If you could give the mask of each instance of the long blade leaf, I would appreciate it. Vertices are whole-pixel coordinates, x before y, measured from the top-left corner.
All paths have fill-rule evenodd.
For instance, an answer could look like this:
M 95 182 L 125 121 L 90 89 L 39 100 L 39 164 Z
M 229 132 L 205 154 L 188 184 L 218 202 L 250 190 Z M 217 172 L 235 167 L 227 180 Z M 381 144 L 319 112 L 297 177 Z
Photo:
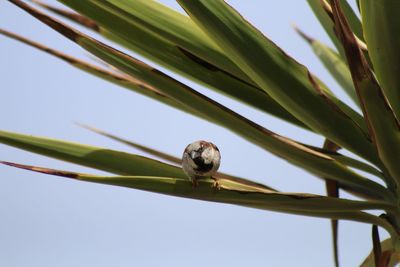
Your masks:
M 59 140 L 32 136 L 0 131 L 0 143 L 5 144 L 22 149 L 47 156 L 58 159 L 109 172 L 121 175 L 149 175 L 169 177 L 186 178 L 181 168 L 166 164 L 159 161 L 136 155 L 108 149 L 78 144 Z
M 377 209 L 392 210 L 396 211 L 397 207 L 388 203 L 376 201 L 359 201 L 333 198 L 312 194 L 290 193 L 274 192 L 266 190 L 262 191 L 255 191 L 250 188 L 237 188 L 235 184 L 230 181 L 221 180 L 215 181 L 208 179 L 199 180 L 199 184 L 197 188 L 193 189 L 191 182 L 187 179 L 165 177 L 143 176 L 97 176 L 57 170 L 32 166 L 0 161 L 3 164 L 23 169 L 85 181 L 126 187 L 180 197 L 239 205 L 261 209 L 285 212 L 296 212 L 303 215 L 314 214 L 314 216 L 328 217 L 332 215 L 336 217 L 341 213 L 351 216 L 353 214 L 356 221 L 360 210 L 373 210 Z M 385 223 L 381 224 L 391 232 L 392 228 Z M 378 217 L 373 216 L 376 221 L 380 221 Z
M 145 175 L 169 177 L 175 177 L 184 179 L 188 179 L 180 167 L 174 166 L 145 157 L 113 150 L 74 143 L 52 139 L 18 134 L 8 132 L 0 131 L 0 143 L 6 144 L 15 147 L 50 157 L 113 173 L 121 175 Z M 236 184 L 261 190 L 265 190 L 276 191 L 276 189 L 242 178 L 220 174 L 214 178 L 229 180 Z
M 301 127 L 310 129 L 284 109 L 262 90 L 253 84 L 248 80 L 243 80 L 197 56 L 179 44 L 174 43 L 148 30 L 139 21 L 130 19 L 126 10 L 122 10 L 114 6 L 109 7 L 105 5 L 105 1 L 100 1 L 97 5 L 91 1 L 66 1 L 72 8 L 76 8 L 79 12 L 90 15 L 96 22 L 79 14 L 51 6 L 38 1 L 34 1 L 49 10 L 95 30 L 107 38 L 126 47 L 131 50 L 159 64 L 184 76 L 217 91 L 256 108 Z M 168 13 L 168 21 L 177 16 L 180 23 L 182 19 L 185 21 L 190 21 L 181 14 L 171 10 L 168 8 L 158 4 L 154 1 L 143 2 L 139 1 L 131 4 L 137 4 L 134 9 L 141 10 L 140 14 L 152 14 L 157 11 L 157 16 L 161 16 L 165 13 Z M 225 58 L 225 56 L 219 51 L 219 57 Z M 191 26 L 196 27 L 193 23 L 189 23 Z M 188 32 L 194 34 L 196 30 Z M 203 46 L 210 46 L 207 42 Z M 156 20 L 163 20 L 163 18 L 159 18 Z M 188 39 L 194 41 L 193 37 Z M 158 12 L 160 8 L 163 12 Z
M 223 0 L 209 1 L 205 0 L 201 1 L 177 0 L 180 4 L 197 24 L 216 42 L 226 50 L 232 60 L 250 77 L 273 98 L 291 113 L 315 131 L 320 133 L 341 146 L 379 165 L 376 152 L 365 128 L 365 123 L 357 113 L 331 95 L 322 90 L 324 86 L 309 72 L 307 68 L 297 62 L 286 54 L 260 32 L 251 25 Z
M 248 140 L 296 165 L 301 166 L 307 170 L 319 176 L 323 176 L 328 177 L 333 180 L 337 180 L 356 191 L 360 191 L 373 197 L 383 198 L 387 199 L 392 197 L 388 190 L 382 186 L 359 175 L 334 160 L 330 157 L 324 154 L 286 138 L 278 135 L 250 121 L 177 81 L 140 61 L 107 46 L 79 32 L 68 27 L 46 15 L 32 8 L 19 0 L 9 0 L 25 10 L 81 46 L 105 61 L 159 89 L 166 94 L 183 104 L 194 109 L 223 126 L 235 132 Z
M 122 0 L 94 0 L 90 1 L 70 0 L 58 0 L 78 12 L 96 21 L 110 32 L 118 34 L 119 37 L 124 37 L 126 41 L 132 41 L 137 42 L 135 32 L 131 32 L 126 29 L 122 29 L 118 28 L 119 21 L 123 21 L 133 27 L 138 27 L 175 45 L 204 61 L 219 69 L 223 70 L 240 79 L 247 82 L 253 83 L 229 58 L 224 55 L 223 50 L 217 45 L 196 25 L 186 16 L 178 12 L 155 1 L 139 0 L 132 1 Z
M 24 37 L 0 28 L 0 34 L 21 42 L 56 57 L 73 66 L 88 73 L 135 92 L 144 95 L 169 106 L 199 117 L 204 118 L 202 115 L 172 99 L 155 88 L 143 82 L 128 76 L 105 69 L 58 51 L 39 43 L 33 41 Z

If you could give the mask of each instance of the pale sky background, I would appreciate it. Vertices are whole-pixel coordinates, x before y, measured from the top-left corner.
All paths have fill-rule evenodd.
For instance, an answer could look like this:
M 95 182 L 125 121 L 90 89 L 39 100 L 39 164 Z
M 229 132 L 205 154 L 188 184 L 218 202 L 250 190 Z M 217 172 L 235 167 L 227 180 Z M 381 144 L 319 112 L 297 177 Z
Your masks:
M 0 266 L 15 267 L 56 267 L 189 266 L 333 266 L 330 225 L 328 220 L 281 214 L 227 205 L 175 198 L 123 188 L 80 182 L 0 166 Z M 73 122 L 82 122 L 164 151 L 179 156 L 187 144 L 198 139 L 210 140 L 219 146 L 222 154 L 222 171 L 260 181 L 283 191 L 324 194 L 324 184 L 318 179 L 257 147 L 224 129 L 183 113 L 79 71 L 61 61 L 24 45 L 0 36 L 0 99 L 1 129 L 23 133 L 56 138 L 137 153 L 130 148 L 79 128 Z M 314 17 L 306 1 L 291 0 L 279 1 L 236 1 L 228 1 L 249 20 L 286 51 L 308 67 L 331 87 L 339 96 L 344 97 L 305 43 L 293 31 L 290 24 L 294 22 L 311 35 L 327 43 L 328 39 Z M 7 2 L 0 1 L 0 26 L 83 58 L 87 56 L 80 48 Z M 358 266 L 371 249 L 371 226 L 352 222 L 340 222 L 340 255 L 342 266 Z M 276 132 L 318 146 L 323 142 L 323 138 L 292 127 L 273 118 L 190 83 L 196 89 Z M 0 160 L 92 173 L 100 172 L 0 145 Z M 162 2 L 179 9 L 174 0 Z

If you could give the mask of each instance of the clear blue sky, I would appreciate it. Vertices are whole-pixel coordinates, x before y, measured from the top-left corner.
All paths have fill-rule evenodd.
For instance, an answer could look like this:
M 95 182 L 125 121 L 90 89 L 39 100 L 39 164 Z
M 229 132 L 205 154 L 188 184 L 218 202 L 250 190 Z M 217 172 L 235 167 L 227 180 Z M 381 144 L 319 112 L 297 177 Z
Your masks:
M 0 266 L 15 267 L 27 266 L 56 267 L 190 266 L 333 266 L 329 220 L 302 217 L 262 211 L 227 205 L 181 199 L 122 188 L 73 181 L 0 166 Z M 262 150 L 226 130 L 85 74 L 58 60 L 26 46 L 0 36 L 1 63 L 0 98 L 1 129 L 29 134 L 45 136 L 138 153 L 129 148 L 79 128 L 73 122 L 82 122 L 108 131 L 175 155 L 180 155 L 187 144 L 198 139 L 210 140 L 219 146 L 223 160 L 220 170 L 260 181 L 283 191 L 324 194 L 324 186 L 321 181 Z M 228 1 L 249 20 L 285 50 L 307 66 L 330 86 L 339 96 L 343 95 L 304 42 L 293 31 L 290 24 L 294 22 L 311 35 L 328 43 L 326 37 L 305 1 L 292 0 L 280 1 L 236 1 Z M 80 48 L 5 1 L 0 1 L 0 26 L 83 58 L 87 56 Z M 340 226 L 340 251 L 342 266 L 357 266 L 371 249 L 370 226 L 344 221 Z M 196 89 L 274 131 L 310 144 L 322 145 L 322 138 L 289 126 L 273 118 L 195 85 L 190 84 Z M 0 159 L 22 163 L 92 173 L 99 172 L 0 145 Z M 163 2 L 178 9 L 176 2 L 164 0 Z

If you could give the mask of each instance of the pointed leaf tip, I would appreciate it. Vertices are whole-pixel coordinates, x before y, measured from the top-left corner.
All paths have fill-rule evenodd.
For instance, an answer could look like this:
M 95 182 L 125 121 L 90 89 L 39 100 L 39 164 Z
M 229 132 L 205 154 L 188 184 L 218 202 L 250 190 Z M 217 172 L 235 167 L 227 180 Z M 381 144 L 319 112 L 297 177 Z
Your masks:
M 310 44 L 311 44 L 316 40 L 310 36 L 300 29 L 297 25 L 293 24 L 292 26 L 293 28 L 300 36 L 301 37 L 307 42 Z
M 56 170 L 47 168 L 37 167 L 34 166 L 21 164 L 4 161 L 0 161 L 0 165 L 1 164 L 17 168 L 27 170 L 36 172 L 46 174 L 64 177 L 76 179 L 79 178 L 79 174 L 71 172 Z
M 7 0 L 10 2 L 15 5 L 19 7 L 34 17 L 44 22 L 61 33 L 66 37 L 75 42 L 76 42 L 79 37 L 79 33 L 73 29 L 71 28 L 64 27 L 61 22 L 58 21 L 53 19 L 49 19 L 49 17 L 44 14 L 40 12 L 35 11 L 31 6 L 19 0 Z
M 56 14 L 66 18 L 72 21 L 96 32 L 100 32 L 100 28 L 99 26 L 95 21 L 88 18 L 78 13 L 69 11 L 65 9 L 59 8 L 48 4 L 38 0 L 30 0 L 30 1 L 43 8 Z

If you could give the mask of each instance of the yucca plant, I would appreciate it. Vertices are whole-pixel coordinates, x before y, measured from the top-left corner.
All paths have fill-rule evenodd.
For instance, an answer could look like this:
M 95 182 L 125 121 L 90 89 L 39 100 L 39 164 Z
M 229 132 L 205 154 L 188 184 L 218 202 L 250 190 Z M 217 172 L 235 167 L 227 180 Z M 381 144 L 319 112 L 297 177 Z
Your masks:
M 77 44 L 99 60 L 101 65 L 86 62 L 5 30 L 0 33 L 57 57 L 86 72 L 225 128 L 259 147 L 324 180 L 327 187 L 327 196 L 304 193 L 286 193 L 254 181 L 222 173 L 196 180 L 196 187 L 181 169 L 181 159 L 87 126 L 88 129 L 141 150 L 163 161 L 117 151 L 46 138 L 4 131 L 0 131 L 0 143 L 111 173 L 105 176 L 84 174 L 6 162 L 1 163 L 23 169 L 85 181 L 131 188 L 175 196 L 237 205 L 250 208 L 331 219 L 334 240 L 335 264 L 339 266 L 337 240 L 338 220 L 348 220 L 371 224 L 373 250 L 362 266 L 394 266 L 400 260 L 400 211 L 399 207 L 400 165 L 400 125 L 397 118 L 400 114 L 399 80 L 397 71 L 400 61 L 397 49 L 400 41 L 396 31 L 399 27 L 400 2 L 387 0 L 357 0 L 361 20 L 346 0 L 307 0 L 310 6 L 337 49 L 332 49 L 299 30 L 300 35 L 310 44 L 327 69 L 359 108 L 359 112 L 342 101 L 319 79 L 304 66 L 289 56 L 248 22 L 223 0 L 177 0 L 187 15 L 175 11 L 154 1 L 144 0 L 59 0 L 74 11 L 34 1 L 42 9 L 18 0 L 9 1 Z M 296 126 L 325 137 L 323 148 L 305 144 L 268 130 L 268 124 L 261 126 L 146 63 L 129 54 L 122 52 L 59 21 L 47 13 L 56 13 L 184 77 Z M 378 227 L 385 229 L 389 236 L 387 240 L 380 241 Z M 346 198 L 339 196 L 339 189 L 353 195 Z M 273 167 L 269 167 L 267 172 L 273 174 Z

